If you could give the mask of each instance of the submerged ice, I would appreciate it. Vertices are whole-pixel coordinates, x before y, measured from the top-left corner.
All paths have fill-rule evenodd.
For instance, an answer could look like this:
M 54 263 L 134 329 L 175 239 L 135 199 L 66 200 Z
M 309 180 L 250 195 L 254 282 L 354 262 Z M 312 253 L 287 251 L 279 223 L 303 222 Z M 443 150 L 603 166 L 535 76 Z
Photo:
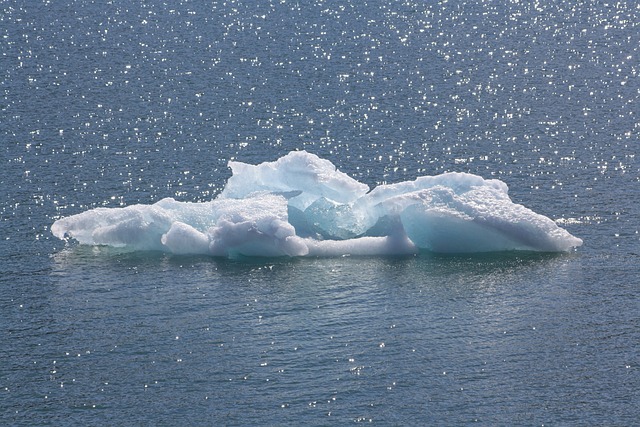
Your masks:
M 167 198 L 151 205 L 134 205 L 122 208 L 98 208 L 57 220 L 52 226 L 52 233 L 60 239 L 72 238 L 85 245 L 105 245 L 136 250 L 158 250 L 178 254 L 207 254 L 215 256 L 313 256 L 405 254 L 423 250 L 445 253 L 463 253 L 520 250 L 552 252 L 568 251 L 582 244 L 582 240 L 573 236 L 550 219 L 510 200 L 506 184 L 498 180 L 486 180 L 473 174 L 455 173 L 420 177 L 413 181 L 378 186 L 374 190 L 341 172 L 329 161 L 303 151 L 293 152 L 275 161 L 254 165 L 238 162 L 228 162 L 233 174 L 217 199 L 202 203 L 189 203 Z

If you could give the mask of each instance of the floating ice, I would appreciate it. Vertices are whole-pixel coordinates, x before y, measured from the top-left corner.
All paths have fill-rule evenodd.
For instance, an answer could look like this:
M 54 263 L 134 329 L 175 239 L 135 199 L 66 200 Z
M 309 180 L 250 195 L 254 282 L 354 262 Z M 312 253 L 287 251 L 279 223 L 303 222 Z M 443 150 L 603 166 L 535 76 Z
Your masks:
M 81 244 L 125 247 L 136 250 L 157 250 L 180 254 L 207 254 L 232 257 L 236 255 L 259 256 L 300 256 L 308 254 L 308 249 L 302 238 L 296 236 L 294 227 L 287 221 L 287 200 L 281 195 L 263 194 L 243 199 L 218 199 L 204 203 L 186 203 L 167 198 L 152 205 L 134 205 L 123 208 L 98 208 L 58 220 L 52 226 L 52 233 L 59 238 L 72 237 Z
M 406 254 L 425 250 L 444 253 L 463 253 L 520 250 L 552 252 L 568 251 L 582 244 L 582 240 L 573 236 L 549 219 L 511 201 L 506 184 L 498 180 L 485 180 L 479 176 L 463 173 L 450 173 L 389 185 L 381 185 L 372 190 L 336 169 L 332 163 L 307 152 L 301 151 L 290 153 L 274 162 L 251 165 L 239 162 L 229 162 L 233 174 L 221 194 L 213 201 L 202 203 L 187 203 L 168 198 L 151 205 L 134 205 L 123 208 L 98 208 L 58 220 L 52 226 L 52 233 L 60 239 L 72 238 L 85 245 L 106 245 L 141 250 L 156 250 L 179 254 L 207 254 L 215 256 L 313 256 Z
M 334 165 L 329 161 L 303 151 L 289 153 L 274 162 L 265 162 L 259 165 L 252 165 L 240 162 L 230 161 L 229 165 L 233 174 L 218 198 L 224 198 L 243 199 L 257 192 L 268 192 L 286 194 L 290 195 L 289 206 L 303 210 L 321 197 L 342 204 L 351 204 L 369 192 L 369 187 L 338 171 Z

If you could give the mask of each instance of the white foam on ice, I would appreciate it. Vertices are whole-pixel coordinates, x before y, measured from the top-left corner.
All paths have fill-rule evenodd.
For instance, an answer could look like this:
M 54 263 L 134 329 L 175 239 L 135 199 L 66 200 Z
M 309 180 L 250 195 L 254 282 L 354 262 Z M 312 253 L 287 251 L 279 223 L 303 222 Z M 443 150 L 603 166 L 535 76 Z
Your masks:
M 520 250 L 553 252 L 568 251 L 582 244 L 582 240 L 573 236 L 550 219 L 510 200 L 506 184 L 498 180 L 486 180 L 479 176 L 463 173 L 449 173 L 436 176 L 424 176 L 412 181 L 380 186 L 372 190 L 338 170 L 332 163 L 307 152 L 291 152 L 274 162 L 251 165 L 239 162 L 228 162 L 233 174 L 221 194 L 213 201 L 202 203 L 187 203 L 168 198 L 151 205 L 134 205 L 123 208 L 98 208 L 58 220 L 52 226 L 52 233 L 60 239 L 72 238 L 85 245 L 106 245 L 141 250 L 156 250 L 179 254 L 207 254 L 215 256 L 318 256 L 404 254 L 425 250 L 446 253 L 463 253 Z

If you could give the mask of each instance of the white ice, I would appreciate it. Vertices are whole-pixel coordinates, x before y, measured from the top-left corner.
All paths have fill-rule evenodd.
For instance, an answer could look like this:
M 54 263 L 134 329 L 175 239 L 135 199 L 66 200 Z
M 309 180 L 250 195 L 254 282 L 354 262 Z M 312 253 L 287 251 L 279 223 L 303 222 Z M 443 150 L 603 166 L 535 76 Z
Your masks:
M 442 253 L 465 253 L 520 250 L 551 252 L 569 251 L 582 244 L 582 240 L 573 236 L 550 219 L 511 201 L 506 184 L 498 180 L 486 180 L 476 175 L 456 173 L 420 177 L 413 181 L 379 186 L 372 190 L 338 170 L 332 163 L 304 151 L 292 152 L 276 161 L 253 165 L 237 162 L 228 162 L 233 174 L 221 194 L 213 201 L 202 203 L 187 203 L 168 198 L 151 205 L 134 205 L 123 208 L 98 208 L 57 220 L 52 226 L 52 233 L 60 239 L 72 238 L 85 245 L 106 245 L 137 250 L 155 250 L 178 254 L 204 254 L 229 257 L 246 256 L 317 256 L 405 254 L 423 250 Z

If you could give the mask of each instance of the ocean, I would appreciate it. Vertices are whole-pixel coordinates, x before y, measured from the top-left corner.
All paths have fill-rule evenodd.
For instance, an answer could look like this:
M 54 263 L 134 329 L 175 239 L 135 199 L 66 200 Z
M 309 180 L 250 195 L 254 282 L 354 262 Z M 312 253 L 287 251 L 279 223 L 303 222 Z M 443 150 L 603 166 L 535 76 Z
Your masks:
M 640 167 L 637 156 L 640 130 L 640 8 L 632 2 L 410 1 L 349 0 L 185 1 L 164 3 L 64 1 L 3 2 L 0 23 L 0 413 L 1 425 L 323 425 L 362 422 L 388 425 L 635 425 L 640 417 L 640 207 Z M 228 162 L 259 164 L 302 150 L 332 162 L 340 171 L 371 188 L 449 172 L 465 172 L 505 182 L 513 201 L 553 220 L 584 243 L 569 252 L 433 253 L 314 257 L 217 257 L 80 245 L 55 238 L 50 228 L 56 220 L 94 209 L 153 204 L 169 196 L 180 202 L 205 203 L 217 198 L 232 175 Z

